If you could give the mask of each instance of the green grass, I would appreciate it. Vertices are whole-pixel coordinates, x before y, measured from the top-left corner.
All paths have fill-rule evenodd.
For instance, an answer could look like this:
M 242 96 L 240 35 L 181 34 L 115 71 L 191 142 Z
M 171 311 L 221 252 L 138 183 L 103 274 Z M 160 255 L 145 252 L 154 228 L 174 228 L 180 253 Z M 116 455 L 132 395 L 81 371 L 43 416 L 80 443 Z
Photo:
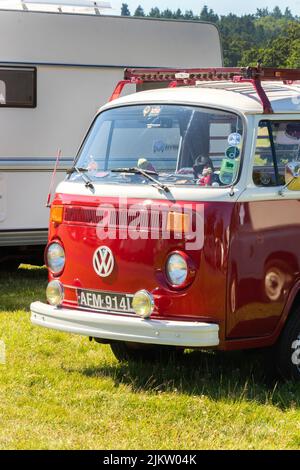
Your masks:
M 44 298 L 44 288 L 46 284 L 46 271 L 39 269 L 21 269 L 14 275 L 2 275 L 0 283 L 0 337 L 6 346 L 6 364 L 0 364 L 0 449 L 245 449 L 300 448 L 300 385 L 277 383 L 265 379 L 261 353 L 232 353 L 222 354 L 188 352 L 184 359 L 176 364 L 145 365 L 140 363 L 118 364 L 108 347 L 89 342 L 87 338 L 65 334 L 32 326 L 29 320 L 29 305 L 32 300 Z

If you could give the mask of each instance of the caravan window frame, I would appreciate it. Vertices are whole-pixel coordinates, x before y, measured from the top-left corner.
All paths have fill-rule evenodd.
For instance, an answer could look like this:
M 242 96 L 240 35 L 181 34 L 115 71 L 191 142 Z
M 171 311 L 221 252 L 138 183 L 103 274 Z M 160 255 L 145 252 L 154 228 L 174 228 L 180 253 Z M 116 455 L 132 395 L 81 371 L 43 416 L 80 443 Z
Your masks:
M 9 101 L 4 104 L 0 104 L 0 108 L 18 108 L 22 109 L 24 108 L 31 109 L 36 108 L 37 104 L 37 68 L 30 66 L 24 67 L 26 66 L 19 66 L 1 65 L 0 63 L 0 81 L 5 83 L 6 90 L 6 94 L 10 86 L 8 81 L 3 76 L 2 72 L 19 72 L 28 73 L 31 77 L 30 85 L 32 90 L 32 95 L 30 100 L 21 100 L 18 102 L 17 100 L 13 101 Z

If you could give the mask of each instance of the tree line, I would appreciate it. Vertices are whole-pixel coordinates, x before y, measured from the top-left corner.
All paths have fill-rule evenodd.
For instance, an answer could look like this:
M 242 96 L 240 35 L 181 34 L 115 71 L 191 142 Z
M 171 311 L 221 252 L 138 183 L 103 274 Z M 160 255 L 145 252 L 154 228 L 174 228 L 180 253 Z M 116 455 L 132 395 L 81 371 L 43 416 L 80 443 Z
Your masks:
M 300 18 L 292 13 L 289 7 L 282 11 L 277 5 L 272 11 L 267 7 L 257 9 L 256 13 L 239 16 L 233 13 L 226 15 L 220 15 L 206 5 L 202 9 L 200 13 L 196 14 L 191 10 L 183 11 L 179 9 L 175 11 L 169 9 L 161 10 L 157 7 L 153 7 L 147 14 L 140 4 L 135 11 L 131 13 L 127 3 L 122 3 L 121 16 L 131 16 L 198 21 L 207 21 L 216 24 L 220 31 L 223 45 L 225 66 L 242 66 L 255 65 L 260 58 L 265 66 L 300 68 Z

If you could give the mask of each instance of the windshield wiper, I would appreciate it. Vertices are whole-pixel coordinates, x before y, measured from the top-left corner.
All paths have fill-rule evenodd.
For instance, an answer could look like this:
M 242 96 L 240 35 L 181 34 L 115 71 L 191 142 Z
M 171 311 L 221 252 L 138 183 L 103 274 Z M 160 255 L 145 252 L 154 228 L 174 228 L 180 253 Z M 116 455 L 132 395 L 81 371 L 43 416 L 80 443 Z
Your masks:
M 156 171 L 148 170 L 144 170 L 140 168 L 136 167 L 131 167 L 133 168 L 115 168 L 110 170 L 111 172 L 122 173 L 128 173 L 141 174 L 154 183 L 166 192 L 170 192 L 170 190 L 168 186 L 162 183 L 151 175 L 155 175 L 158 176 L 158 174 Z
M 95 192 L 95 188 L 93 184 L 91 179 L 85 174 L 88 170 L 85 168 L 83 168 L 74 166 L 69 170 L 66 173 L 70 175 L 76 172 L 78 174 L 79 174 L 85 183 L 85 187 L 91 190 L 92 194 L 93 193 Z

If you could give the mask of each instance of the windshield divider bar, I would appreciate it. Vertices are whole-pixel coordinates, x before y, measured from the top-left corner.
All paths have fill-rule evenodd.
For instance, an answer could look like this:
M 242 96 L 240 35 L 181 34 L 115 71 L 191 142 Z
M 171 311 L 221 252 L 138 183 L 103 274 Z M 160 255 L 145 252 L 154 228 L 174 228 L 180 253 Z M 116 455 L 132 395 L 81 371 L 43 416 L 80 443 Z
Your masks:
M 280 186 L 279 173 L 276 150 L 274 142 L 272 126 L 270 121 L 267 121 L 267 125 L 270 142 L 274 167 L 276 183 L 277 186 Z

